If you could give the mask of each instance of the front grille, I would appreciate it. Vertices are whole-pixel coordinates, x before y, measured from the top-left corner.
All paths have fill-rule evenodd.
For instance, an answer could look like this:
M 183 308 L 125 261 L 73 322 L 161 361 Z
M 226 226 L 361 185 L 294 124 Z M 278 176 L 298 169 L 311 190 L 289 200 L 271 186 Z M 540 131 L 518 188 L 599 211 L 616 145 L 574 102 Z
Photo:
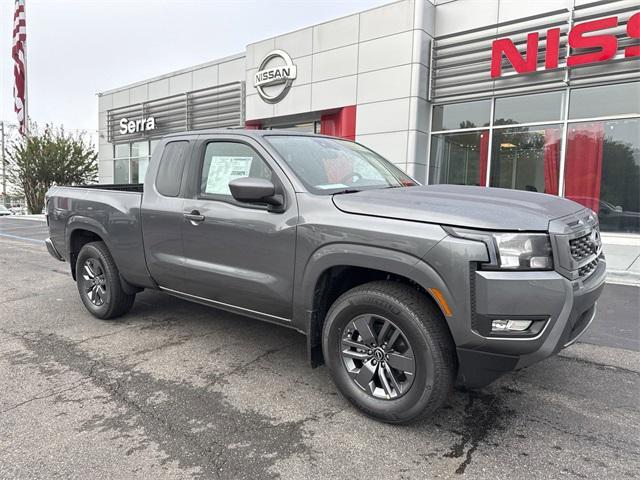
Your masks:
M 590 275 L 596 270 L 598 264 L 598 260 L 597 258 L 582 267 L 578 270 L 578 274 L 580 278 L 584 278 Z
M 586 234 L 586 235 L 573 239 L 569 241 L 571 256 L 577 261 L 582 260 L 597 252 L 597 246 L 595 242 L 591 239 L 591 234 Z

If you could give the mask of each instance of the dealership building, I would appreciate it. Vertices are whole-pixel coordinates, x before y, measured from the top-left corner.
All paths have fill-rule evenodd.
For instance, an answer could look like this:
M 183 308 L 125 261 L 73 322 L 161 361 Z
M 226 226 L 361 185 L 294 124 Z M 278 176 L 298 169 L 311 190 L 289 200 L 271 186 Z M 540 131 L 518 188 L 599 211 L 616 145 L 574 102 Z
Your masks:
M 137 183 L 143 180 L 151 153 L 158 138 L 167 133 L 214 128 L 294 129 L 351 138 L 373 149 L 422 183 L 479 185 L 526 190 L 568 197 L 598 212 L 603 231 L 633 239 L 640 231 L 640 6 L 637 0 L 562 0 L 544 1 L 494 0 L 403 0 L 243 46 L 241 53 L 115 89 L 99 94 L 99 178 L 102 183 Z

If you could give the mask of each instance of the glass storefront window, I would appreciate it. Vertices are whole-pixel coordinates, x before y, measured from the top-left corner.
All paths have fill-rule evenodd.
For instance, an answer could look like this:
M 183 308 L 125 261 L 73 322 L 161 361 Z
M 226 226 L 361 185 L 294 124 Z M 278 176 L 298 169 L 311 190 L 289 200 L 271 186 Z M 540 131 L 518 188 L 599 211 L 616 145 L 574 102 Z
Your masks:
M 520 127 L 509 129 L 495 129 L 493 132 L 490 186 L 539 192 L 558 195 L 559 170 L 561 147 L 562 129 L 561 125 L 545 125 L 533 127 Z
M 442 134 L 432 136 L 429 184 L 435 184 L 486 185 L 486 173 L 488 156 L 489 130 L 473 132 Z
M 131 144 L 131 158 L 140 157 L 149 157 L 149 141 L 142 141 L 140 142 L 135 142 Z
M 614 85 L 573 89 L 569 101 L 569 119 L 581 119 L 623 115 L 640 115 L 640 82 L 634 82 Z
M 602 231 L 640 234 L 640 81 L 593 87 L 568 88 L 562 91 L 526 94 L 433 107 L 429 165 L 429 184 L 485 185 L 487 165 L 490 169 L 489 186 L 511 188 L 564 196 L 590 208 L 599 214 Z M 494 114 L 490 126 L 489 119 L 492 101 Z M 459 132 L 445 132 L 453 129 L 466 129 Z M 564 172 L 559 171 L 561 160 L 564 165 Z M 560 182 L 564 185 L 564 193 L 559 190 Z
M 496 98 L 494 117 L 494 125 L 507 125 L 523 123 L 546 122 L 560 121 L 562 119 L 563 97 L 564 92 L 551 92 L 547 93 L 534 94 L 512 97 Z
M 433 107 L 432 131 L 448 130 L 468 128 L 477 128 L 489 126 L 490 120 L 491 100 L 478 101 L 444 105 L 437 105 Z
M 119 184 L 125 184 L 129 183 L 129 159 L 120 159 L 114 161 L 114 183 Z
M 595 211 L 599 216 L 602 231 L 615 232 L 640 233 L 640 118 L 608 121 L 575 123 L 569 124 L 567 136 L 567 149 L 565 163 L 565 196 Z
M 119 144 L 115 145 L 114 157 L 117 158 L 128 158 L 130 155 L 130 145 L 128 144 Z
M 143 183 L 146 173 L 148 167 L 150 151 L 158 142 L 157 139 L 152 141 L 141 141 L 124 144 L 118 144 L 114 146 L 114 183 Z

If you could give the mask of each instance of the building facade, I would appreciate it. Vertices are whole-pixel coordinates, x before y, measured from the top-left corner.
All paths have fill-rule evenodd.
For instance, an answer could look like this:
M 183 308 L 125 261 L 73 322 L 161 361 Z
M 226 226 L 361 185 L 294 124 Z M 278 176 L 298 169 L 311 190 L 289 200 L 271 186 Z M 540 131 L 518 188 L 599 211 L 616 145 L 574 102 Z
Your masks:
M 452 183 L 523 189 L 568 197 L 598 212 L 603 231 L 631 235 L 640 233 L 640 7 L 637 0 L 541 0 L 533 3 L 516 0 L 403 0 L 248 45 L 243 53 L 99 94 L 99 181 L 106 183 L 141 183 L 156 140 L 165 133 L 212 128 L 284 128 L 323 133 L 353 139 L 373 149 L 423 183 Z

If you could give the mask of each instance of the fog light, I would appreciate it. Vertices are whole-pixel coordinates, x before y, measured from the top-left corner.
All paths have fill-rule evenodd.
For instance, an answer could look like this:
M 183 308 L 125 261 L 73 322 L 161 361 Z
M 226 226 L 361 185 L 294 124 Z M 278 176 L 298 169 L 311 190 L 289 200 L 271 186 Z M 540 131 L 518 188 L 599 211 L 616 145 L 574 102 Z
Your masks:
M 492 320 L 492 332 L 514 332 L 512 331 L 521 332 L 527 330 L 533 322 L 529 320 L 510 320 L 503 319 L 499 320 Z

